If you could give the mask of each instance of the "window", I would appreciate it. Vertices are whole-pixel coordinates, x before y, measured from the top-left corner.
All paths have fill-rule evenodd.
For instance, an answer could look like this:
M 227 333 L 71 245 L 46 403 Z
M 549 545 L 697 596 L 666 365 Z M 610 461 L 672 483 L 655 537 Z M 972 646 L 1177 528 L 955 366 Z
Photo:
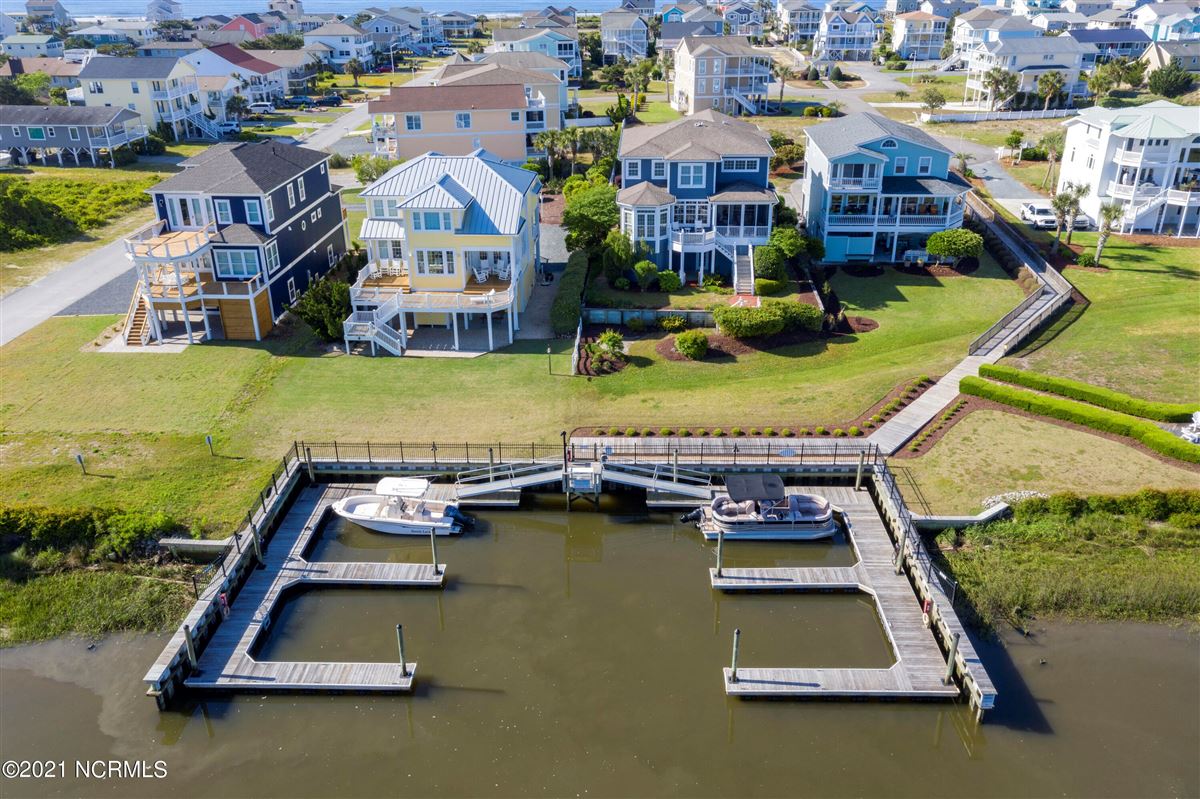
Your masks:
M 454 251 L 432 250 L 418 250 L 416 253 L 417 273 L 421 275 L 455 275 Z
M 458 112 L 455 116 L 456 129 L 471 129 L 471 116 L 470 112 Z
M 907 157 L 897 157 L 894 162 L 894 174 L 899 175 L 905 175 L 907 168 Z
M 680 187 L 703 187 L 705 183 L 704 164 L 679 164 L 677 184 Z
M 707 60 L 701 58 L 698 62 L 698 74 L 703 75 L 707 73 Z
M 919 175 L 928 175 L 931 170 L 931 157 L 922 157 L 919 159 L 918 172 Z
M 68 130 L 70 140 L 74 141 L 78 141 L 80 138 L 79 129 L 76 127 L 69 127 Z
M 131 92 L 136 95 L 140 93 L 139 84 L 135 81 L 131 81 Z
M 637 160 L 629 160 L 625 162 L 625 173 L 626 179 L 639 179 L 641 176 L 640 169 L 641 163 Z
M 229 200 L 221 199 L 216 199 L 214 202 L 215 216 L 219 224 L 232 224 L 232 220 L 231 205 Z
M 289 183 L 286 187 L 287 198 L 288 200 L 289 208 L 294 208 L 295 204 L 295 196 L 293 184 Z
M 723 159 L 723 170 L 729 172 L 747 172 L 756 171 L 759 163 L 757 159 Z
M 273 204 L 273 198 L 268 195 L 265 199 L 266 213 L 268 222 L 273 222 L 275 219 L 275 214 Z
M 299 196 L 300 201 L 306 201 L 306 193 L 304 180 L 302 178 L 297 180 L 297 184 Z
M 21 128 L 16 126 L 12 126 L 11 130 L 14 137 L 21 137 Z
M 221 278 L 244 279 L 252 277 L 259 273 L 259 267 L 255 250 L 214 250 L 217 276 Z
M 399 260 L 403 258 L 403 240 L 391 240 L 390 243 L 391 258 L 394 259 Z
M 334 245 L 332 243 L 327 246 L 327 261 L 329 266 L 332 267 L 336 261 L 336 257 L 334 249 Z
M 46 136 L 44 128 L 38 127 L 28 127 L 28 136 L 31 141 L 38 141 L 45 140 Z
M 510 122 L 520 122 L 520 111 L 514 111 L 510 113 Z
M 324 162 L 320 166 L 320 174 L 322 175 L 326 174 L 326 166 Z
M 656 213 L 655 209 L 637 209 L 636 214 L 636 223 L 635 238 L 639 240 L 654 238 L 656 237 Z
M 317 218 L 317 214 L 315 210 L 314 210 L 310 212 L 310 216 L 309 221 L 314 224 Z
M 52 126 L 47 128 L 48 138 L 56 138 L 56 128 Z
M 697 86 L 697 94 L 701 94 L 706 93 L 707 89 L 706 84 L 706 80 L 702 78 L 698 79 L 696 84 Z
M 272 274 L 278 270 L 280 265 L 277 243 L 273 241 L 267 244 L 264 250 L 265 254 L 266 267 L 268 275 Z
M 254 225 L 262 225 L 261 207 L 258 200 L 245 200 L 245 206 L 246 218 L 247 224 Z
M 652 162 L 652 177 L 655 179 L 664 179 L 666 176 L 666 165 L 664 161 L 660 160 L 656 160 Z
M 886 139 L 880 144 L 881 148 L 886 149 L 894 149 L 898 146 L 896 141 L 893 139 Z
M 676 226 L 706 228 L 709 223 L 709 203 L 705 200 L 698 201 L 679 201 L 674 204 L 673 218 Z
M 298 295 L 295 284 L 294 278 L 289 277 L 287 281 L 287 288 L 289 300 L 290 303 L 294 303 L 297 299 Z
M 405 114 L 405 126 L 407 131 L 420 131 L 422 127 L 421 115 L 417 114 Z

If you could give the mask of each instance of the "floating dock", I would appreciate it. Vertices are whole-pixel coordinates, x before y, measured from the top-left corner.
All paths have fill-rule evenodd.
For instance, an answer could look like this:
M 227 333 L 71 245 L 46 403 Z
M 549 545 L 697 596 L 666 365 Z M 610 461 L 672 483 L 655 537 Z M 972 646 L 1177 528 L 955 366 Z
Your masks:
M 197 667 L 183 682 L 190 689 L 233 691 L 267 691 L 276 690 L 410 692 L 417 663 L 380 663 L 259 661 L 250 654 L 258 638 L 270 625 L 277 604 L 287 589 L 307 585 L 442 587 L 445 580 L 445 565 L 402 563 L 315 562 L 306 560 L 303 556 L 333 502 L 363 488 L 345 485 L 316 485 L 303 488 L 272 538 L 261 569 L 252 571 L 230 607 L 229 615 L 221 622 L 199 658 Z

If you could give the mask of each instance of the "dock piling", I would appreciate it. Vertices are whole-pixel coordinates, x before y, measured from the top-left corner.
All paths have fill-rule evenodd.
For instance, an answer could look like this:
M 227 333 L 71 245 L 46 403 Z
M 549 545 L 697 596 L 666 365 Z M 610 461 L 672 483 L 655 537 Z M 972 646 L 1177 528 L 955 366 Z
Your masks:
M 947 667 L 945 675 L 943 679 L 943 684 L 949 685 L 952 681 L 961 633 L 955 632 L 952 637 L 949 655 L 947 661 Z
M 308 476 L 310 482 L 315 482 L 315 477 L 311 453 L 311 448 L 306 446 L 304 450 L 305 458 Z
M 396 631 L 401 669 L 402 676 L 408 677 L 407 662 L 405 658 L 404 642 L 401 624 L 396 624 Z
M 440 574 L 440 569 L 438 561 L 438 556 L 436 538 L 436 529 L 432 527 L 430 529 L 430 537 L 432 560 L 433 569 L 435 574 Z
M 740 628 L 735 628 L 733 635 L 733 639 L 732 658 L 730 674 L 730 682 L 735 683 L 738 681 L 737 672 L 737 666 L 739 646 L 740 636 Z
M 194 642 L 190 625 L 184 624 L 183 627 L 188 660 L 190 665 L 194 671 L 197 667 L 198 661 Z
M 250 526 L 255 557 L 261 565 L 262 564 L 266 563 L 262 553 L 261 544 L 258 531 L 251 519 Z
M 723 566 L 723 552 L 724 530 L 718 527 L 717 559 L 716 574 L 718 578 L 723 576 L 722 572 Z
M 858 460 L 855 483 L 855 491 L 861 490 L 862 477 L 864 469 L 865 457 L 865 451 L 860 451 Z

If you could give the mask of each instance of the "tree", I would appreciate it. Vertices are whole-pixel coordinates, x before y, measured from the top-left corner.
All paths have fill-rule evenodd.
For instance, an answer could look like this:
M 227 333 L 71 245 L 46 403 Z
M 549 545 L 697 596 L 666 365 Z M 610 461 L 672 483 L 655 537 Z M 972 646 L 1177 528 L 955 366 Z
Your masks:
M 838 65 L 834 64 L 830 70 L 829 75 L 830 81 L 835 82 L 839 81 L 843 79 L 843 75 L 842 71 Z
M 259 39 L 245 41 L 240 45 L 243 49 L 252 50 L 265 50 L 269 49 L 280 50 L 298 50 L 303 49 L 304 45 L 303 35 L 299 34 L 273 33 Z
M 1058 129 L 1046 134 L 1040 139 L 1039 144 L 1047 152 L 1048 169 L 1041 185 L 1043 189 L 1049 186 L 1053 192 L 1053 174 L 1055 163 L 1062 152 L 1065 142 L 1065 131 Z
M 351 161 L 351 165 L 358 180 L 365 185 L 375 182 L 389 170 L 393 164 L 386 157 L 369 155 L 364 153 L 355 156 Z
M 33 95 L 35 98 L 40 97 L 48 97 L 51 83 L 50 75 L 42 72 L 32 72 L 17 75 L 14 79 L 17 86 Z
M 943 93 L 937 89 L 932 87 L 926 89 L 921 92 L 920 97 L 922 104 L 922 109 L 929 113 L 931 113 L 945 106 L 947 99 Z
M 771 160 L 771 168 L 776 170 L 788 167 L 803 160 L 804 156 L 804 147 L 794 144 L 786 144 L 776 148 L 774 155 Z
M 1055 70 L 1041 75 L 1037 83 L 1037 91 L 1039 96 L 1044 102 L 1043 111 L 1048 110 L 1051 102 L 1056 99 L 1063 89 L 1065 82 L 1064 76 Z
M 960 151 L 953 155 L 957 159 L 960 173 L 965 177 L 968 176 L 969 168 L 968 166 L 973 157 L 970 153 Z
M 132 44 L 124 43 L 114 43 L 110 44 L 101 44 L 96 49 L 98 54 L 122 57 L 132 57 L 136 56 L 136 50 Z
M 769 238 L 769 244 L 777 249 L 790 261 L 794 261 L 805 249 L 805 242 L 803 237 L 795 227 L 774 227 Z
M 1066 243 L 1070 246 L 1076 221 L 1081 212 L 1081 202 L 1090 192 L 1090 187 L 1083 184 L 1075 184 L 1068 182 L 1059 193 L 1066 193 L 1069 199 L 1066 223 L 1067 236 Z
M 1192 76 L 1184 68 L 1179 58 L 1175 57 L 1168 65 L 1163 66 L 1151 73 L 1147 81 L 1148 88 L 1153 93 L 1165 97 L 1175 97 L 1185 93 L 1192 87 Z
M 784 93 L 787 81 L 795 77 L 795 71 L 789 67 L 780 65 L 775 68 L 776 79 L 779 83 L 779 104 L 782 109 L 784 99 Z
M 806 74 L 806 80 L 810 82 L 820 82 L 820 74 L 816 64 L 811 64 Z
M 978 233 L 962 228 L 936 232 L 929 236 L 925 248 L 928 253 L 940 259 L 947 258 L 978 257 L 982 255 L 984 244 L 982 237 Z
M 634 97 L 633 104 L 635 108 L 639 104 L 640 100 L 644 100 L 653 74 L 657 66 L 652 59 L 647 58 L 637 61 L 626 73 L 632 83 L 634 91 Z
M 611 230 L 604 239 L 604 245 L 601 255 L 603 273 L 611 288 L 616 282 L 628 270 L 633 262 L 634 254 L 632 244 L 628 236 L 619 230 Z
M 51 88 L 49 94 L 52 105 L 64 106 L 68 105 L 67 90 L 63 87 L 60 86 Z
M 249 112 L 249 103 L 246 97 L 239 94 L 235 94 L 227 99 L 225 106 L 225 114 L 240 120 L 245 115 Z
M 1131 60 L 1127 58 L 1121 58 L 1111 62 L 1112 75 L 1116 83 L 1128 85 L 1130 89 L 1135 89 L 1143 82 L 1145 75 L 1146 63 L 1138 59 Z
M 613 125 L 618 126 L 632 116 L 634 111 L 632 105 L 627 97 L 623 94 L 618 94 L 616 103 L 607 107 L 606 113 Z
M 908 91 L 902 89 L 894 92 L 895 99 L 899 102 L 903 102 L 907 100 L 910 95 Z
M 582 128 L 568 127 L 558 131 L 560 145 L 565 151 L 569 151 L 570 163 L 570 174 L 574 174 L 576 168 L 578 153 L 583 143 Z
M 1019 152 L 1023 145 L 1024 139 L 1024 132 L 1014 128 L 1007 136 L 1004 141 L 1004 145 L 1008 149 L 1010 157 L 1015 159 L 1019 158 Z
M 641 260 L 634 265 L 634 272 L 636 273 L 639 287 L 642 292 L 648 291 L 653 282 L 657 279 L 658 273 L 658 266 L 651 261 L 647 260 Z
M 345 72 L 351 75 L 353 79 L 353 83 L 356 88 L 359 84 L 359 78 L 366 70 L 364 66 L 360 60 L 356 58 L 352 58 L 344 65 Z
M 1057 253 L 1061 244 L 1062 231 L 1069 225 L 1073 226 L 1074 218 L 1080 199 L 1087 194 L 1088 187 L 1066 181 L 1053 198 L 1051 202 L 1051 209 L 1055 217 L 1056 227 L 1055 239 L 1051 248 L 1051 254 Z M 1078 196 L 1074 196 L 1081 191 L 1083 193 Z
M 1107 202 L 1100 206 L 1097 220 L 1098 234 L 1095 256 L 1096 266 L 1100 266 L 1103 251 L 1109 238 L 1118 225 L 1125 212 L 1124 206 L 1114 202 Z
M 1115 86 L 1114 73 L 1108 64 L 1098 64 L 1086 80 L 1088 90 L 1095 96 L 1097 103 L 1103 100 Z
M 619 221 L 619 212 L 615 201 L 616 189 L 607 183 L 579 192 L 565 208 L 563 216 L 563 226 L 568 231 L 566 241 L 568 248 L 573 251 L 600 244 Z
M 785 257 L 783 251 L 771 244 L 755 246 L 753 255 L 754 261 L 754 273 L 756 277 L 774 280 L 782 280 L 786 278 Z
M 988 94 L 989 111 L 994 111 L 998 106 L 1002 106 L 1017 91 L 1019 84 L 1019 79 L 1017 75 L 999 67 L 994 67 L 983 74 L 983 84 Z
M 94 43 L 89 39 L 83 36 L 73 35 L 65 40 L 63 44 L 64 49 L 94 49 Z
M 329 342 L 340 340 L 344 334 L 343 322 L 351 314 L 350 286 L 345 282 L 337 280 L 327 275 L 312 284 L 291 308 L 322 339 Z
M 550 177 L 553 178 L 557 176 L 557 172 L 555 166 L 555 159 L 559 153 L 560 145 L 562 139 L 559 135 L 559 131 L 553 130 L 546 130 L 537 134 L 534 139 L 534 147 L 546 151 Z
M 839 116 L 843 103 L 837 100 L 830 100 L 825 103 L 825 107 L 831 111 L 833 116 Z
M 32 105 L 36 104 L 36 97 L 30 92 L 19 85 L 12 78 L 0 78 L 0 105 Z
M 469 54 L 480 54 L 484 52 L 483 46 L 480 42 L 472 40 L 466 45 L 466 52 Z

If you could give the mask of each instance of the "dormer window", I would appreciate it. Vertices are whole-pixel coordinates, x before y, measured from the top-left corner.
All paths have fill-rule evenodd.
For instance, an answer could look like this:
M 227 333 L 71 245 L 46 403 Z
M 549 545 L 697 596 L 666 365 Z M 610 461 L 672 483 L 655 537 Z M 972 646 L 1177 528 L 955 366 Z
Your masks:
M 881 148 L 886 149 L 894 149 L 898 146 L 896 141 L 892 139 L 886 139 L 880 144 Z

